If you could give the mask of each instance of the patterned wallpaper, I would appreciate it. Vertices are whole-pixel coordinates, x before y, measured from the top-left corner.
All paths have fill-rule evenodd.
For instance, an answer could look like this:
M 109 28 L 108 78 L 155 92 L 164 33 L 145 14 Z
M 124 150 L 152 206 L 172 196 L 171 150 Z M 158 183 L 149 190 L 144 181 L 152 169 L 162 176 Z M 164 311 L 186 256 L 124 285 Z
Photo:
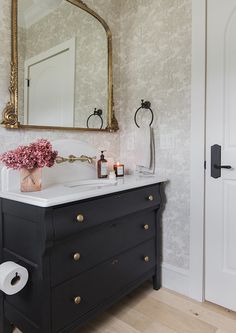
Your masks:
M 188 269 L 189 265 L 190 176 L 190 117 L 191 59 L 191 0 L 85 0 L 87 4 L 98 12 L 109 24 L 113 33 L 114 91 L 115 107 L 121 130 L 118 134 L 113 135 L 97 133 L 50 131 L 18 131 L 14 132 L 0 129 L 1 151 L 16 145 L 17 142 L 27 142 L 38 137 L 46 136 L 50 139 L 61 137 L 78 138 L 108 150 L 108 155 L 120 156 L 120 160 L 126 164 L 131 173 L 135 167 L 135 153 L 136 147 L 135 140 L 137 133 L 133 119 L 135 111 L 140 105 L 141 98 L 151 101 L 155 116 L 154 126 L 156 147 L 157 171 L 170 179 L 166 189 L 167 205 L 163 215 L 164 245 L 164 262 L 182 269 Z M 8 98 L 7 90 L 9 71 L 10 24 L 9 19 L 10 15 L 9 0 L 0 0 L 0 55 L 0 108 L 2 109 Z M 141 121 L 145 122 L 145 115 Z
M 140 99 L 150 100 L 155 118 L 153 127 L 155 131 L 156 153 L 157 172 L 164 175 L 170 180 L 166 188 L 166 194 L 167 202 L 163 217 L 164 243 L 164 262 L 188 270 L 189 262 L 189 233 L 190 211 L 190 95 L 191 73 L 191 0 L 131 0 L 122 1 L 120 27 L 120 72 L 121 82 L 119 107 L 120 111 L 120 129 L 121 158 L 131 170 L 135 168 L 135 140 L 138 130 L 134 124 L 133 118 L 135 111 L 140 105 Z M 150 119 L 150 115 L 144 112 L 142 124 L 148 126 Z

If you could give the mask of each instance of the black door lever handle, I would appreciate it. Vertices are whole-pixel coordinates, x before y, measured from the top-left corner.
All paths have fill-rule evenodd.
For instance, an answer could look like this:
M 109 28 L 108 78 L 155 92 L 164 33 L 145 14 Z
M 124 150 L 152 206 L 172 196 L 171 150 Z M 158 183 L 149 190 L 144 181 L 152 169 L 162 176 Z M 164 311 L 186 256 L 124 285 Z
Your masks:
M 217 144 L 211 146 L 211 177 L 215 178 L 216 179 L 220 177 L 221 177 L 221 169 L 231 169 L 233 168 L 229 165 L 221 165 L 221 146 Z
M 215 164 L 214 167 L 214 168 L 219 169 L 232 169 L 232 166 L 228 165 L 220 165 L 220 166 Z

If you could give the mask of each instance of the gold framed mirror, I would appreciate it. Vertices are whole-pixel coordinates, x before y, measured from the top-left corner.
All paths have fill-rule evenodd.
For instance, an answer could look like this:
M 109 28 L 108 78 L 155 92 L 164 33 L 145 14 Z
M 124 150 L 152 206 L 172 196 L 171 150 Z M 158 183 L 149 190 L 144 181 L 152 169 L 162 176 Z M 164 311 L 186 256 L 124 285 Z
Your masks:
M 101 131 L 113 132 L 119 130 L 113 106 L 112 35 L 110 28 L 104 20 L 81 0 L 51 0 L 47 2 L 30 0 L 12 0 L 11 28 L 12 32 L 11 72 L 10 79 L 10 100 L 3 111 L 2 124 L 8 129 L 27 128 L 33 128 Z

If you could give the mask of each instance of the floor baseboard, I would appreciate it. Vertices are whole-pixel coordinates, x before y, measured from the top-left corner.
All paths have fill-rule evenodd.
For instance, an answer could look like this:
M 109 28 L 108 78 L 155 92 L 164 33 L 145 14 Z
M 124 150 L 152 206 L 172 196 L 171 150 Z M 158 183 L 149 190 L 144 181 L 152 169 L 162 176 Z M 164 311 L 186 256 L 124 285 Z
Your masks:
M 189 288 L 190 285 L 189 280 L 189 270 L 182 269 L 169 264 L 163 263 L 162 266 L 162 286 L 168 289 L 179 293 L 183 295 L 188 296 L 190 295 Z

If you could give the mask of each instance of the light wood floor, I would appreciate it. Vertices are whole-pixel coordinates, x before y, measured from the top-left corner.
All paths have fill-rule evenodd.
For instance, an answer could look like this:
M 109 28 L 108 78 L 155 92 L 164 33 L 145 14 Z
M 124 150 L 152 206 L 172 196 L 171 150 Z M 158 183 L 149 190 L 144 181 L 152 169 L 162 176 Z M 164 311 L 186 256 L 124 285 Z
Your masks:
M 153 290 L 151 284 L 147 283 L 114 306 L 91 322 L 85 327 L 81 329 L 78 333 L 236 333 L 236 313 L 209 303 L 198 303 L 188 298 L 165 289 L 157 291 Z M 20 332 L 16 329 L 15 333 Z

